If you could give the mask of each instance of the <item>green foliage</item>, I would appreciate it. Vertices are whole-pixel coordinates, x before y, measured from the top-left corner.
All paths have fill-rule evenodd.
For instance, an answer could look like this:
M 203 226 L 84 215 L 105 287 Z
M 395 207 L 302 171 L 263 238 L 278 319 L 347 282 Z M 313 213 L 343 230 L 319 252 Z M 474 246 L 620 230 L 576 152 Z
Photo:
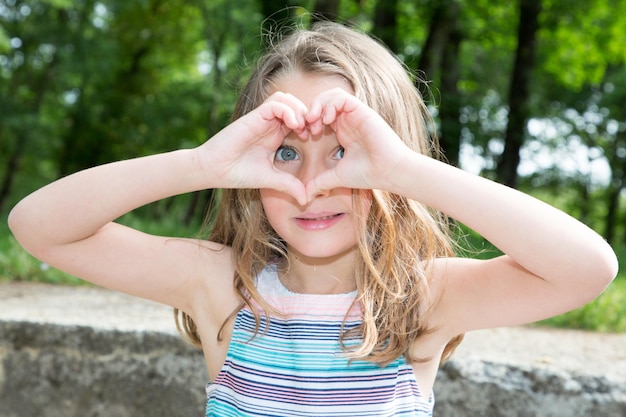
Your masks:
M 10 39 L 9 39 L 7 34 L 3 27 L 0 27 L 0 53 L 5 53 L 10 50 Z
M 601 82 L 609 65 L 626 60 L 626 52 L 623 47 L 626 40 L 626 14 L 626 2 L 622 0 L 598 0 L 592 1 L 550 0 L 545 2 L 543 17 L 541 39 L 544 46 L 542 53 L 541 62 L 546 71 L 552 74 L 559 84 L 580 90 L 585 84 L 597 84 Z
M 25 194 L 59 177 L 86 167 L 111 161 L 198 145 L 228 123 L 237 94 L 263 45 L 264 18 L 289 16 L 306 23 L 315 0 L 134 0 L 0 0 L 0 213 L 4 213 Z M 626 185 L 626 41 L 626 0 L 544 0 L 529 110 L 532 118 L 544 122 L 545 132 L 528 132 L 524 158 L 533 161 L 572 149 L 575 142 L 592 157 L 607 162 L 610 178 L 600 182 L 585 170 L 566 171 L 557 163 L 539 167 L 522 180 L 522 188 L 560 207 L 606 235 L 619 248 L 626 244 L 626 211 L 623 204 Z M 462 37 L 458 59 L 459 125 L 463 146 L 477 157 L 477 170 L 488 177 L 494 173 L 508 121 L 507 97 L 517 39 L 518 2 L 494 2 L 486 0 L 398 0 L 397 31 L 398 55 L 410 69 L 417 70 L 429 29 L 441 24 L 433 19 L 435 6 L 459 7 L 458 22 Z M 150 232 L 175 236 L 194 235 L 205 204 L 204 197 L 183 196 L 143 208 L 122 220 Z M 624 281 L 621 277 L 601 298 L 580 310 L 549 322 L 594 328 L 623 329 Z M 0 224 L 0 279 L 23 279 L 73 283 L 78 282 L 42 265 L 24 253 L 10 236 L 5 226 Z M 339 1 L 339 20 L 352 22 L 369 31 L 378 0 Z M 467 256 L 490 257 L 496 252 L 483 240 L 469 232 Z M 433 114 L 437 118 L 437 107 L 447 98 L 440 95 L 440 74 L 427 74 L 434 95 Z

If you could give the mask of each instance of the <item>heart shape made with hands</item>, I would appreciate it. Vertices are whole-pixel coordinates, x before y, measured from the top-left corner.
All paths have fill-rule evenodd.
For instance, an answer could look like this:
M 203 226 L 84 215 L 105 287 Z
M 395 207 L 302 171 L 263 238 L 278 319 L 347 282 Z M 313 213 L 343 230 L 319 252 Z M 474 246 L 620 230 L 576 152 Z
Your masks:
M 335 171 L 336 165 L 335 166 L 321 170 L 313 177 L 304 182 L 294 174 L 276 169 L 275 173 L 282 177 L 282 181 L 286 188 L 285 190 L 279 190 L 287 193 L 291 195 L 297 200 L 300 205 L 306 205 L 318 195 L 334 188 L 338 188 L 343 186 L 343 181 L 338 176 Z M 307 123 L 303 129 L 297 132 L 293 131 L 303 142 L 312 141 L 314 136 L 333 134 L 337 136 L 331 125 L 319 125 L 313 128 Z M 285 137 L 289 136 L 292 131 L 288 131 Z M 282 145 L 275 151 L 278 152 L 283 145 Z M 336 164 L 343 163 L 339 159 Z M 319 122 L 322 122 L 320 117 Z
M 239 167 L 229 175 L 238 188 L 271 188 L 292 195 L 301 205 L 305 205 L 321 192 L 337 188 L 366 189 L 381 188 L 381 174 L 396 164 L 389 158 L 396 158 L 407 152 L 406 147 L 387 123 L 371 108 L 342 87 L 323 91 L 310 100 L 310 105 L 306 106 L 303 101 L 291 94 L 276 92 L 257 108 L 233 123 L 226 137 L 242 139 L 235 149 L 231 140 L 222 141 L 221 155 L 230 154 L 234 158 L 227 165 L 232 168 Z M 338 161 L 305 180 L 301 180 L 286 169 L 281 169 L 275 165 L 276 152 L 289 141 L 290 134 L 292 140 L 310 141 L 320 136 L 333 135 L 344 153 Z

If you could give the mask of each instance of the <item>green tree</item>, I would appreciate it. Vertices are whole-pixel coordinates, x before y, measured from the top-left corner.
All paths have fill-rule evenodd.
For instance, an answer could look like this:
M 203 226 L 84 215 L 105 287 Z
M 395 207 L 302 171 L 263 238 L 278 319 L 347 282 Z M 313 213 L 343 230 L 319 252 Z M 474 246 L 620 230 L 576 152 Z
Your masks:
M 62 113 L 59 109 L 63 97 L 59 85 L 57 76 L 64 68 L 64 57 L 68 52 L 63 43 L 67 36 L 66 32 L 58 29 L 71 25 L 67 2 L 59 1 L 45 1 L 25 3 L 11 1 L 2 3 L 2 11 L 0 15 L 3 37 L 10 39 L 8 43 L 4 43 L 0 52 L 0 69 L 1 73 L 0 94 L 1 99 L 0 126 L 0 158 L 4 166 L 0 195 L 0 208 L 5 207 L 15 185 L 21 185 L 19 175 L 22 170 L 30 177 L 40 177 L 45 175 L 46 168 L 43 163 L 36 169 L 30 165 L 33 161 L 49 159 L 51 147 L 57 143 L 56 139 L 62 129 Z
M 427 37 L 426 37 L 418 65 L 419 71 L 427 77 L 434 77 L 441 93 L 438 115 L 440 122 L 439 143 L 449 163 L 459 165 L 460 140 L 461 136 L 460 111 L 462 100 L 459 90 L 460 76 L 460 47 L 464 35 L 461 28 L 460 13 L 461 4 L 455 0 L 448 0 L 435 3 L 433 10 Z M 417 88 L 424 88 L 419 79 Z M 423 92 L 424 96 L 429 93 Z
M 192 0 L 147 0 L 143 2 L 79 0 L 0 0 L 0 207 L 6 208 L 23 194 L 55 178 L 94 164 L 198 144 L 228 123 L 237 92 L 263 45 L 263 37 L 278 30 L 276 24 L 307 23 L 317 16 L 353 23 L 379 37 L 412 69 L 428 81 L 424 95 L 437 121 L 441 143 L 451 164 L 460 164 L 460 153 L 474 152 L 484 175 L 500 175 L 509 185 L 517 182 L 520 155 L 530 155 L 533 148 L 545 151 L 574 135 L 596 156 L 607 160 L 613 179 L 610 184 L 598 184 L 582 172 L 574 178 L 553 166 L 521 180 L 522 187 L 531 182 L 558 191 L 569 187 L 579 199 L 602 194 L 606 205 L 575 209 L 595 223 L 602 217 L 607 237 L 619 234 L 624 215 L 621 206 L 622 143 L 620 103 L 621 77 L 626 59 L 626 0 L 543 0 L 493 3 L 487 0 L 357 0 Z M 206 192 L 153 205 L 152 214 L 167 213 L 184 206 L 185 219 L 195 218 L 209 197 Z M 528 119 L 571 127 L 559 140 L 530 134 L 526 128 Z M 542 4 L 540 14 L 535 7 L 530 21 L 537 27 L 520 24 L 520 6 Z M 596 109 L 602 116 L 596 124 L 575 122 Z M 535 45 L 534 63 L 526 57 L 522 45 Z M 531 28 L 535 33 L 534 43 L 521 37 Z

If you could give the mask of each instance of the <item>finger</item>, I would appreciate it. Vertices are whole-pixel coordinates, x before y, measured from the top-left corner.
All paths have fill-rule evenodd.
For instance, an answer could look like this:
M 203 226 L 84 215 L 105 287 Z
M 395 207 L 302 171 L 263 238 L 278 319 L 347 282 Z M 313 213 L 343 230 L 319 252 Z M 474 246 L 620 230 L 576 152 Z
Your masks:
M 300 113 L 304 116 L 308 111 L 307 107 L 300 99 L 293 95 L 289 93 L 278 92 L 274 94 L 276 95 L 276 100 L 283 102 L 291 107 L 299 113 Z
M 329 103 L 324 109 L 324 111 L 321 119 L 323 124 L 326 125 L 330 125 L 335 122 L 336 119 L 338 114 L 338 109 L 339 108 L 335 107 L 334 103 Z
M 352 111 L 359 102 L 357 98 L 347 91 L 341 88 L 337 88 L 322 93 L 315 98 L 306 117 L 308 124 L 315 127 L 311 130 L 316 132 L 320 131 L 320 125 L 330 125 L 334 123 L 341 113 L 346 113 Z
M 311 126 L 321 122 L 321 118 L 323 110 L 322 104 L 320 101 L 320 97 L 316 97 L 312 102 L 308 111 L 305 117 L 307 123 Z
M 344 186 L 338 179 L 335 174 L 333 170 L 329 170 L 321 173 L 317 176 L 311 179 L 305 184 L 307 202 L 315 198 L 315 196 L 323 192 Z
M 320 103 L 320 98 L 318 95 L 312 102 L 308 111 L 306 115 L 306 120 L 308 124 L 313 123 L 318 120 L 321 116 L 323 109 L 321 101 Z
M 279 191 L 286 193 L 294 197 L 299 204 L 304 206 L 308 202 L 306 188 L 304 184 L 299 180 L 295 177 L 289 174 L 282 174 L 279 181 L 274 188 Z
M 281 103 L 287 106 L 292 109 L 295 115 L 298 120 L 298 124 L 304 126 L 306 123 L 306 116 L 308 109 L 306 105 L 300 100 L 296 97 L 291 94 L 287 93 L 280 92 L 276 92 L 267 99 L 268 102 L 276 102 Z
M 278 120 L 291 130 L 301 130 L 305 127 L 305 123 L 303 115 L 299 117 L 291 107 L 283 103 L 276 101 L 271 101 L 263 104 L 259 109 L 262 118 L 267 121 Z
M 309 130 L 311 135 L 314 136 L 320 135 L 323 131 L 324 129 L 324 125 L 321 119 L 321 118 L 314 121 L 308 123 Z
M 342 89 L 333 89 L 322 93 L 314 99 L 306 116 L 306 120 L 310 127 L 312 134 L 320 134 L 322 131 L 325 125 L 330 125 L 334 123 L 341 108 L 342 99 L 340 97 L 349 93 Z
M 306 126 L 301 129 L 297 130 L 293 130 L 293 131 L 299 138 L 303 140 L 307 140 L 311 134 L 310 129 Z

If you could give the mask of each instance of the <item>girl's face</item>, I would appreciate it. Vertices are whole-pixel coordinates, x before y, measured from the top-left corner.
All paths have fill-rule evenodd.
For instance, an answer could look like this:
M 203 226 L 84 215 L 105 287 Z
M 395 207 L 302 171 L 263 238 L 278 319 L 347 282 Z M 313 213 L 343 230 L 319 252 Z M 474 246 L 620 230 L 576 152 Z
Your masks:
M 354 223 L 352 188 L 338 188 L 332 190 L 321 192 L 306 205 L 302 206 L 288 194 L 270 189 L 261 189 L 260 194 L 263 207 L 269 222 L 278 235 L 287 243 L 288 251 L 303 261 L 307 259 L 334 258 L 349 254 L 356 250 L 357 241 Z M 292 174 L 304 183 L 324 171 L 333 168 L 343 156 L 343 150 L 338 143 L 334 132 L 328 126 L 321 134 L 304 141 L 293 135 L 288 135 L 283 144 L 276 152 L 275 164 L 276 168 Z M 314 98 L 322 92 L 337 87 L 353 92 L 348 82 L 340 76 L 323 76 L 296 72 L 284 75 L 274 83 L 275 90 L 292 94 L 300 100 L 308 107 Z

